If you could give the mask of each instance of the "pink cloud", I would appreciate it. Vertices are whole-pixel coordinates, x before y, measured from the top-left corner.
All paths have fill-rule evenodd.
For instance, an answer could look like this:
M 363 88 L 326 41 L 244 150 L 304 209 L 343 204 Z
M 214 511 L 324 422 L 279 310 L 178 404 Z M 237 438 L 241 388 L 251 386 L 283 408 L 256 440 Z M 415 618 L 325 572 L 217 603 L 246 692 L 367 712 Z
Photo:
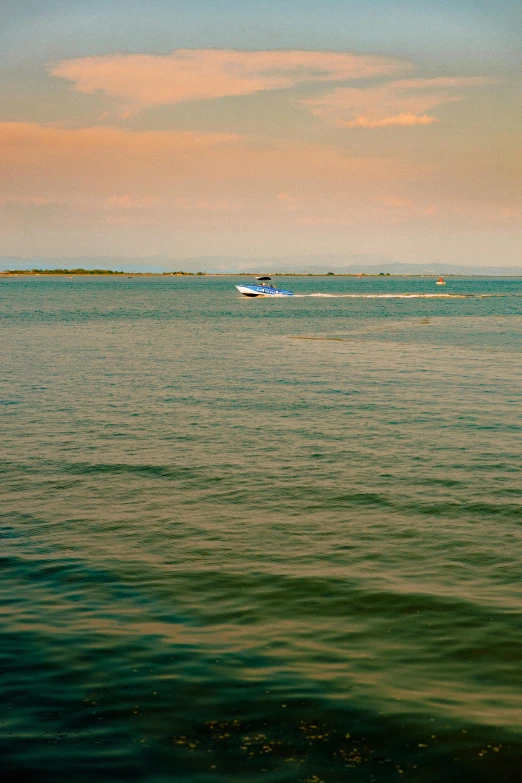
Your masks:
M 0 204 L 19 204 L 21 208 L 5 209 L 3 217 L 18 237 L 26 226 L 34 225 L 26 214 L 38 208 L 46 224 L 75 231 L 89 225 L 96 234 L 97 227 L 160 226 L 162 232 L 171 232 L 184 225 L 209 232 L 210 226 L 244 232 L 253 226 L 285 226 L 332 220 L 340 225 L 370 225 L 372 220 L 396 225 L 422 219 L 439 220 L 450 214 L 454 204 L 467 205 L 462 221 L 469 221 L 472 215 L 489 214 L 490 207 L 510 209 L 514 205 L 512 168 L 497 170 L 476 154 L 476 146 L 466 155 L 460 152 L 443 165 L 438 160 L 426 163 L 375 156 L 359 157 L 347 155 L 331 146 L 307 143 L 293 143 L 229 134 L 212 134 L 105 127 L 72 128 L 8 122 L 0 124 Z M 507 211 L 502 217 L 503 224 L 513 219 Z
M 391 215 L 391 222 L 402 222 L 417 218 L 430 217 L 436 216 L 439 211 L 439 205 L 432 203 L 417 203 L 411 199 L 398 196 L 379 196 L 374 200 L 387 208 L 386 213 L 389 220 Z M 419 201 L 424 201 L 424 197 L 420 196 Z
M 269 183 L 270 200 L 274 200 L 274 193 L 283 194 L 282 199 L 294 198 L 293 194 L 303 192 L 298 183 L 307 182 L 314 191 L 323 183 L 342 182 L 347 174 L 367 179 L 407 176 L 425 171 L 425 167 L 378 157 L 350 157 L 329 146 L 277 142 L 269 139 L 251 138 L 235 134 L 217 134 L 196 132 L 135 130 L 112 127 L 67 128 L 35 123 L 0 122 L 0 162 L 3 182 L 9 183 L 11 192 L 18 197 L 13 184 L 21 179 L 25 183 L 41 183 L 40 194 L 42 198 L 55 198 L 50 187 L 62 183 L 70 183 L 76 192 L 87 185 L 104 194 L 104 205 L 116 208 L 147 208 L 153 206 L 152 198 L 163 200 L 165 191 L 176 189 L 179 182 L 188 183 L 191 193 L 184 193 L 189 198 L 194 190 L 216 183 L 216 187 L 232 182 L 250 183 L 257 188 L 262 183 Z M 35 187 L 19 195 L 34 194 Z
M 163 174 L 162 165 L 174 157 L 188 160 L 220 148 L 229 148 L 243 142 L 245 138 L 237 134 L 192 132 L 151 131 L 133 132 L 118 128 L 94 126 L 79 128 L 73 128 L 25 122 L 0 122 L 0 161 L 6 173 L 11 169 L 34 171 L 46 170 L 58 180 L 62 175 L 73 178 L 77 173 L 88 174 L 99 180 L 105 172 L 119 172 L 120 181 L 125 181 L 127 172 L 132 172 L 141 166 L 144 160 L 154 160 Z M 73 160 L 78 169 L 76 173 L 68 168 Z
M 396 116 L 386 117 L 382 119 L 372 119 L 368 117 L 360 116 L 354 120 L 349 122 L 344 122 L 340 120 L 336 123 L 338 127 L 363 128 L 376 128 L 394 126 L 404 126 L 427 125 L 440 121 L 432 116 L 424 115 L 420 116 L 410 113 L 404 113 Z
M 362 128 L 379 128 L 395 126 L 429 125 L 439 120 L 426 113 L 443 105 L 462 100 L 466 97 L 466 93 L 454 92 L 493 83 L 491 79 L 479 77 L 462 78 L 452 77 L 441 77 L 430 79 L 402 79 L 365 88 L 338 88 L 320 97 L 300 102 L 309 108 L 314 116 L 333 123 L 339 127 Z
M 100 91 L 117 100 L 122 114 L 128 114 L 147 106 L 174 104 L 180 102 L 250 94 L 264 90 L 280 90 L 302 83 L 341 81 L 396 74 L 411 69 L 409 64 L 396 59 L 370 55 L 325 51 L 257 51 L 178 49 L 167 55 L 129 54 L 115 54 L 64 60 L 51 67 L 51 74 L 73 81 L 76 91 L 90 94 Z
M 47 220 L 62 219 L 63 225 L 146 226 L 157 220 L 169 232 L 176 225 L 227 225 L 239 227 L 296 220 L 299 215 L 325 210 L 330 214 L 334 200 L 346 221 L 353 211 L 345 206 L 371 201 L 380 193 L 392 192 L 399 182 L 412 183 L 425 180 L 431 166 L 381 157 L 349 157 L 332 147 L 315 144 L 295 144 L 259 138 L 253 139 L 237 135 L 138 130 L 110 127 L 73 128 L 9 122 L 0 124 L 0 199 L 45 199 L 57 204 L 57 215 L 46 216 Z M 12 210 L 9 219 L 15 221 L 23 210 Z

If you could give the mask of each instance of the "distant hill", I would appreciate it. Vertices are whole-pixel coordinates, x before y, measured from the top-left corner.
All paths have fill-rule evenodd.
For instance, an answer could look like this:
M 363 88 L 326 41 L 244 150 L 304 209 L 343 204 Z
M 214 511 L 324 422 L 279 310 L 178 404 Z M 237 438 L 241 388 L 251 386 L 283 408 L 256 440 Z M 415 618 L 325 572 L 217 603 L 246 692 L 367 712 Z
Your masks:
M 522 267 L 457 265 L 444 262 L 421 264 L 405 263 L 376 255 L 338 254 L 318 254 L 302 256 L 251 258 L 236 256 L 205 256 L 182 258 L 170 258 L 163 256 L 137 257 L 133 258 L 104 256 L 94 257 L 55 258 L 41 257 L 25 258 L 4 256 L 0 258 L 0 270 L 59 269 L 69 269 L 81 267 L 87 270 L 101 269 L 128 272 L 164 273 L 177 271 L 217 273 L 260 273 L 325 274 L 329 272 L 336 274 L 355 274 L 359 273 L 374 274 L 384 273 L 412 275 L 440 275 L 522 276 Z

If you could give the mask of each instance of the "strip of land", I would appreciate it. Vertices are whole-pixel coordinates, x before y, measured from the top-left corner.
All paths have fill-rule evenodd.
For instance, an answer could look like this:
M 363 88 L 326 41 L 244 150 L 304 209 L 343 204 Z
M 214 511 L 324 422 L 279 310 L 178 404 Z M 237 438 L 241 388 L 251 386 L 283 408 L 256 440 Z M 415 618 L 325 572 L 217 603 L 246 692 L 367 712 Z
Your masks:
M 97 276 L 107 275 L 112 276 L 139 277 L 191 276 L 232 277 L 253 277 L 253 272 L 193 272 L 185 271 L 163 272 L 141 272 L 104 269 L 89 269 L 79 268 L 67 269 L 63 268 L 55 269 L 35 269 L 30 270 L 18 269 L 0 270 L 0 276 Z M 438 275 L 435 273 L 412 273 L 408 274 L 400 273 L 362 273 L 351 272 L 347 273 L 321 272 L 312 273 L 302 272 L 278 272 L 271 275 L 273 277 L 324 277 L 329 276 L 362 278 L 363 277 L 427 277 L 431 278 Z M 474 275 L 451 274 L 445 274 L 445 277 L 453 277 L 472 276 Z

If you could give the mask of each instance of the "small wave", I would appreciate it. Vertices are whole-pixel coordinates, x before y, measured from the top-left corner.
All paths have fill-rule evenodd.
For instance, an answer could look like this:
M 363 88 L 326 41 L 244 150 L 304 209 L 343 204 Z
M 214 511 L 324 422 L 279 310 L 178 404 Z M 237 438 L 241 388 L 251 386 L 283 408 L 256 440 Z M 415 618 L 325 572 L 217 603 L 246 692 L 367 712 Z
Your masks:
M 163 478 L 193 478 L 193 472 L 190 468 L 182 467 L 174 467 L 166 465 L 113 463 L 72 463 L 62 465 L 63 472 L 78 475 L 115 474 L 132 474 Z

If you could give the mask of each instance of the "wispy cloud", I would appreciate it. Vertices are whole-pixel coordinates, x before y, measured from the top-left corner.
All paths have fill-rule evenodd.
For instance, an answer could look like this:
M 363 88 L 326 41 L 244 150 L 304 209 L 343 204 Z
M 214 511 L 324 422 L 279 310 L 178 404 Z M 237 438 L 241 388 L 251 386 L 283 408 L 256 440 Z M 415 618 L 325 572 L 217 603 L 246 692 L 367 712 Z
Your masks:
M 417 203 L 411 199 L 400 196 L 392 196 L 388 195 L 376 197 L 375 201 L 384 206 L 389 214 L 393 214 L 395 222 L 414 216 L 434 217 L 438 212 L 438 205 L 431 203 L 426 203 L 424 198 L 421 203 Z
M 365 116 L 358 116 L 355 120 L 347 122 L 341 122 L 337 123 L 340 127 L 363 128 L 379 128 L 393 126 L 402 126 L 429 125 L 439 121 L 436 117 L 425 115 L 420 116 L 410 113 L 404 113 L 394 116 L 388 117 L 381 119 L 375 119 Z
M 412 65 L 396 59 L 372 55 L 325 51 L 278 50 L 270 51 L 249 51 L 204 49 L 178 49 L 167 55 L 123 54 L 77 58 L 59 62 L 51 67 L 51 74 L 70 80 L 78 91 L 85 93 L 101 91 L 116 100 L 122 113 L 132 113 L 145 107 L 221 97 L 246 95 L 265 90 L 281 90 L 303 83 L 336 82 L 402 73 L 410 69 Z
M 445 104 L 463 100 L 470 88 L 495 83 L 492 79 L 477 77 L 460 78 L 456 77 L 440 77 L 429 79 L 403 79 L 365 88 L 338 88 L 317 98 L 300 101 L 304 105 L 309 107 L 313 115 L 341 127 L 354 128 L 383 128 L 393 126 L 429 125 L 438 122 L 438 118 L 427 113 Z
M 269 182 L 272 194 L 283 194 L 284 200 L 301 191 L 295 187 L 295 182 L 308 182 L 313 189 L 326 182 L 343 181 L 346 173 L 359 174 L 366 179 L 416 175 L 425 172 L 427 166 L 381 157 L 350 157 L 330 146 L 288 143 L 240 135 L 181 131 L 158 131 L 96 126 L 75 128 L 24 122 L 0 122 L 0 164 L 4 174 L 3 181 L 11 186 L 16 178 L 23 176 L 25 181 L 47 183 L 90 183 L 97 189 L 103 189 L 103 183 L 118 183 L 118 188 L 111 187 L 105 198 L 109 206 L 124 208 L 149 207 L 148 194 L 154 194 L 154 198 L 163 199 L 162 187 L 173 188 L 178 181 L 186 181 L 197 187 L 214 181 L 218 185 L 232 182 L 251 183 L 254 189 L 264 182 Z M 143 182 L 144 175 L 155 186 L 139 190 L 126 188 L 126 182 Z M 47 192 L 42 188 L 42 197 L 47 197 Z
M 9 123 L 0 123 L 0 168 L 3 174 L 0 186 L 0 202 L 14 199 L 32 204 L 56 202 L 83 216 L 98 214 L 105 221 L 114 224 L 127 220 L 145 221 L 159 216 L 168 225 L 175 213 L 189 221 L 191 214 L 240 214 L 250 221 L 261 221 L 267 214 L 282 215 L 294 207 L 314 209 L 317 204 L 331 205 L 335 193 L 342 193 L 344 202 L 360 195 L 388 192 L 398 181 L 415 182 L 427 175 L 426 164 L 418 164 L 382 157 L 349 157 L 332 147 L 318 144 L 295 144 L 231 134 L 136 130 L 108 127 L 67 128 L 33 123 Z
M 96 236 L 100 226 L 110 233 L 129 226 L 144 232 L 158 228 L 158 236 L 171 236 L 172 232 L 184 229 L 209 237 L 213 231 L 249 232 L 274 228 L 285 230 L 326 226 L 413 225 L 457 219 L 463 223 L 485 219 L 506 225 L 516 220 L 509 211 L 513 203 L 508 194 L 506 177 L 472 154 L 442 167 L 436 162 L 417 162 L 381 156 L 348 156 L 331 145 L 287 142 L 229 134 L 142 130 L 108 127 L 67 128 L 37 123 L 0 123 L 0 206 L 3 210 L 1 230 L 20 236 L 36 225 L 45 225 L 52 236 L 60 236 L 62 227 Z

